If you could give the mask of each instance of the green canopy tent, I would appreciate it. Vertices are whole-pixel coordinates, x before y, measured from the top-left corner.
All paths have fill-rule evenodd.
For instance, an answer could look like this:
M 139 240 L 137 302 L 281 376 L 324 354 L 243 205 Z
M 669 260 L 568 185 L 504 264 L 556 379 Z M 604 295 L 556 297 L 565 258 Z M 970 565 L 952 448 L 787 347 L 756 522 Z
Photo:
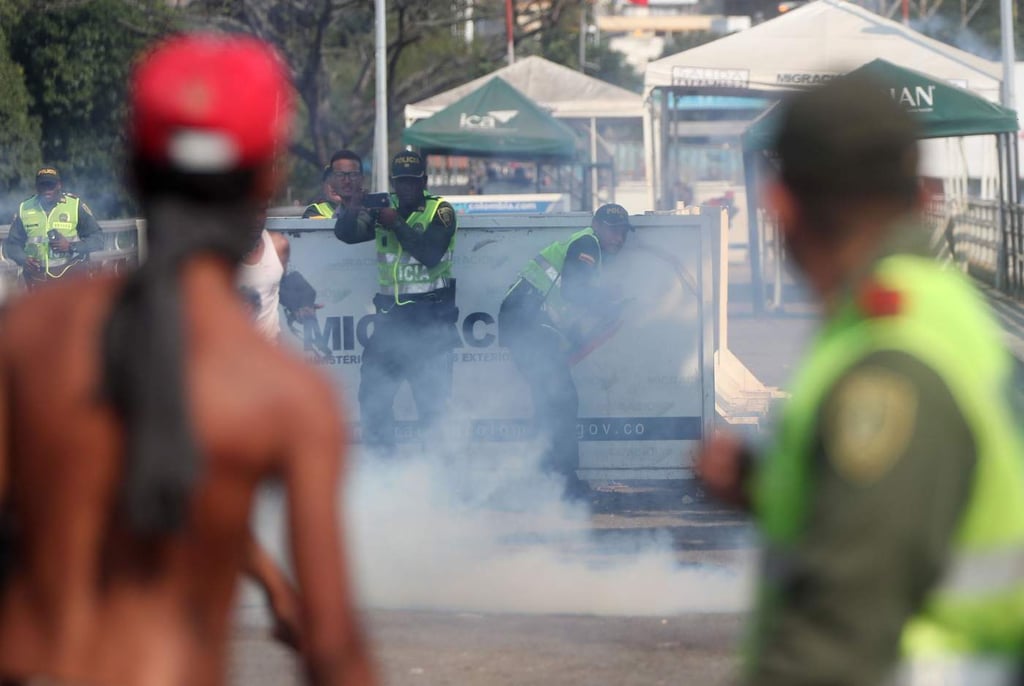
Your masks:
M 933 138 L 1012 133 L 1018 130 L 1016 112 L 980 97 L 962 88 L 936 80 L 922 73 L 901 67 L 881 59 L 877 59 L 849 73 L 865 75 L 883 83 L 891 84 L 893 98 L 918 116 L 922 138 Z M 777 102 L 754 120 L 741 136 L 744 150 L 765 150 L 771 146 L 779 123 L 780 109 Z
M 866 75 L 889 86 L 891 96 L 919 118 L 921 138 L 932 138 L 986 135 L 996 135 L 999 141 L 1001 195 L 1005 202 L 1014 202 L 1016 198 L 1016 149 L 1018 124 L 1016 112 L 954 85 L 937 80 L 923 73 L 901 67 L 881 59 L 877 59 L 849 73 Z M 781 109 L 776 102 L 752 122 L 742 135 L 748 204 L 748 226 L 751 249 L 752 285 L 756 294 L 763 294 L 760 258 L 756 251 L 758 230 L 755 184 L 755 158 L 758 153 L 770 149 L 780 122 Z M 1003 238 L 1018 236 L 1022 227 L 1013 227 L 1008 230 L 1004 225 Z M 759 307 L 763 295 L 756 295 L 754 307 Z
M 428 118 L 418 121 L 403 131 L 402 138 L 404 144 L 417 147 L 425 154 L 454 154 L 472 156 L 496 156 L 505 158 L 540 161 L 571 160 L 576 152 L 576 137 L 573 130 L 553 117 L 524 95 L 499 77 L 495 77 L 478 89 Z

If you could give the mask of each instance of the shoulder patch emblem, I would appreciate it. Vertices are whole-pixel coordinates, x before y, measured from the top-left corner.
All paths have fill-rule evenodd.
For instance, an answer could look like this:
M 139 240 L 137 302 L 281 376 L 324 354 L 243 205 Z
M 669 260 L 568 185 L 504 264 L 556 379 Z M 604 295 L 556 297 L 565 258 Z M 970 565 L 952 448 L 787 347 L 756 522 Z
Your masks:
M 454 211 L 452 207 L 448 205 L 443 205 L 437 209 L 437 218 L 447 227 L 451 226 L 454 223 L 455 219 Z
M 852 483 L 868 484 L 880 478 L 902 457 L 913 433 L 917 417 L 918 403 L 917 391 L 912 384 L 903 377 L 881 368 L 868 368 L 857 372 L 842 381 L 825 410 L 822 432 L 825 451 L 837 472 Z
M 578 258 L 581 261 L 587 263 L 595 266 L 596 262 L 594 257 L 586 253 L 579 253 Z

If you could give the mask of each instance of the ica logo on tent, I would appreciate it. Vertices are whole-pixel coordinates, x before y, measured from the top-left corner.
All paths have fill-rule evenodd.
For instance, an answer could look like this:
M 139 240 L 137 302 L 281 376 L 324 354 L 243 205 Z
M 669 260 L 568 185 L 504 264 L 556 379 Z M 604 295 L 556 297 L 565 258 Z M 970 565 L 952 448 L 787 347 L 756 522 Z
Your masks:
M 461 113 L 459 123 L 459 128 L 466 129 L 497 129 L 501 125 L 507 124 L 519 114 L 519 110 L 493 110 L 481 115 L 476 114 Z

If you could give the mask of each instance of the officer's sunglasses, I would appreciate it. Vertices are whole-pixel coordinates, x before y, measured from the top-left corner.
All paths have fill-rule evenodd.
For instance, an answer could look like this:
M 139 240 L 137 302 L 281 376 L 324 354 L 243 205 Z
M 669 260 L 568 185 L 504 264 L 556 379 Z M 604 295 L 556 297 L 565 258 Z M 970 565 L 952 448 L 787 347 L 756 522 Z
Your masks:
M 361 171 L 354 171 L 350 172 L 340 171 L 331 171 L 331 176 L 335 178 L 344 179 L 355 180 L 362 177 L 363 175 Z

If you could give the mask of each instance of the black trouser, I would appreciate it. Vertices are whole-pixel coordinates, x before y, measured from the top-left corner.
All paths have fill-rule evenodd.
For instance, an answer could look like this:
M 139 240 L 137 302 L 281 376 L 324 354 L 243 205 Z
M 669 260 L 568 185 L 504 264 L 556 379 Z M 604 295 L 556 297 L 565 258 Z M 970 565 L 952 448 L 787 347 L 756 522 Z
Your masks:
M 363 351 L 358 397 L 359 401 L 363 443 L 388 453 L 395 445 L 394 399 L 402 382 L 408 382 L 415 402 L 420 428 L 425 431 L 436 425 L 446 411 L 452 383 L 452 354 L 458 340 L 455 324 L 457 313 L 452 292 L 450 301 L 425 300 L 402 306 L 393 305 L 393 300 L 379 296 L 375 300 L 378 311 L 375 317 L 373 332 Z
M 579 453 L 576 429 L 579 403 L 568 354 L 563 345 L 563 339 L 540 308 L 542 300 L 536 290 L 525 282 L 521 282 L 509 294 L 501 305 L 498 319 L 501 344 L 508 348 L 515 364 L 529 386 L 533 405 L 533 426 L 538 435 L 547 438 L 549 444 L 541 459 L 541 466 L 545 471 L 559 473 L 567 478 L 567 491 L 574 492 L 580 483 L 576 473 L 579 466 Z

